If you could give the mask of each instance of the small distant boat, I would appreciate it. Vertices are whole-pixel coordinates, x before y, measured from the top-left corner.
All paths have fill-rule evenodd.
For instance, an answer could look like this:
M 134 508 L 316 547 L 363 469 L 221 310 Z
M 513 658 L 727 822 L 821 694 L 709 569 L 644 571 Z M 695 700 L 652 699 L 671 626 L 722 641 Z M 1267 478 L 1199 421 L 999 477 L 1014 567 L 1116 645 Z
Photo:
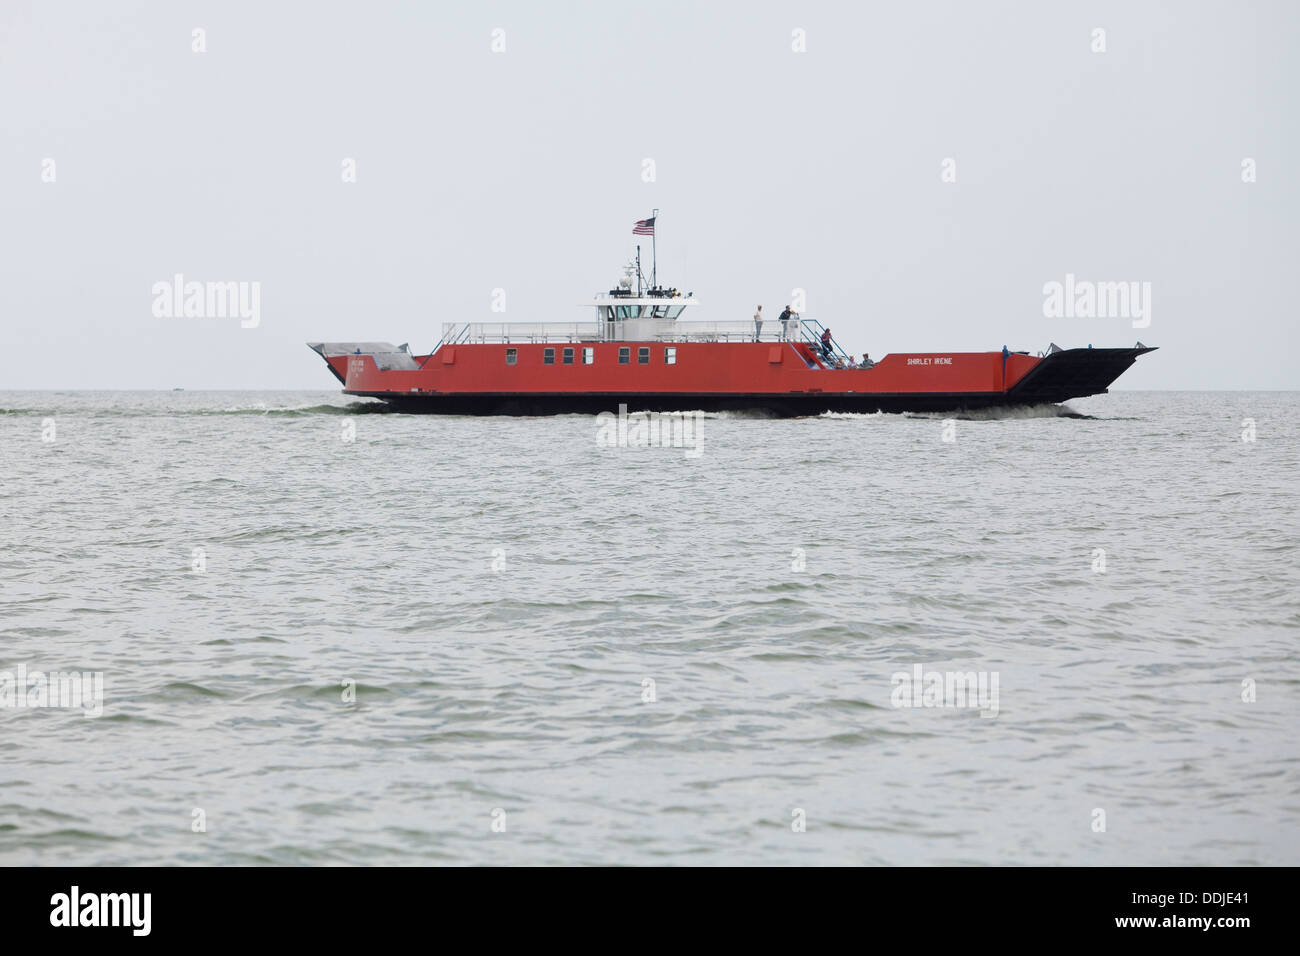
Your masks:
M 408 346 L 377 342 L 307 343 L 323 358 L 348 395 L 378 398 L 406 411 L 483 415 L 529 415 L 601 412 L 625 404 L 633 411 L 732 410 L 757 409 L 786 416 L 841 412 L 946 411 L 1055 403 L 1103 392 L 1150 347 L 1061 349 L 1054 344 L 1042 356 L 1016 351 L 897 353 L 866 367 L 856 365 L 816 319 L 713 322 L 684 321 L 682 317 L 700 304 L 693 295 L 659 285 L 654 268 L 649 283 L 640 269 L 640 247 L 616 287 L 584 304 L 595 309 L 594 321 L 569 323 L 447 323 L 441 340 L 428 355 L 412 355 Z

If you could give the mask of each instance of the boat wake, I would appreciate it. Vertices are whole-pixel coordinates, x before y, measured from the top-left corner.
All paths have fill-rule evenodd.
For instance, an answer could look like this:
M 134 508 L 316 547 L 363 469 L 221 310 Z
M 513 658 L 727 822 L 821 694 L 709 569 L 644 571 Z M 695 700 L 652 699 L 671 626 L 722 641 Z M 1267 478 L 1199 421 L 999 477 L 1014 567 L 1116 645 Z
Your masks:
M 246 405 L 238 405 L 221 408 L 167 409 L 166 414 L 209 416 L 239 416 L 304 417 L 318 415 L 390 414 L 397 411 L 385 402 L 368 402 L 341 404 L 324 403 L 293 406 L 276 406 L 262 402 Z
M 824 412 L 815 417 L 826 419 L 873 419 L 885 416 L 903 418 L 934 420 L 956 419 L 970 421 L 986 421 L 1064 418 L 1087 420 L 1098 420 L 1093 416 L 1079 412 L 1066 405 L 1047 403 L 1027 406 L 1002 406 L 971 410 L 938 412 Z
M 1066 404 L 1047 404 L 1020 406 L 1004 406 L 945 413 L 905 413 L 905 417 L 928 419 L 944 419 L 951 418 L 968 421 L 990 421 L 1064 418 L 1082 420 L 1097 420 L 1096 417 L 1079 412 Z

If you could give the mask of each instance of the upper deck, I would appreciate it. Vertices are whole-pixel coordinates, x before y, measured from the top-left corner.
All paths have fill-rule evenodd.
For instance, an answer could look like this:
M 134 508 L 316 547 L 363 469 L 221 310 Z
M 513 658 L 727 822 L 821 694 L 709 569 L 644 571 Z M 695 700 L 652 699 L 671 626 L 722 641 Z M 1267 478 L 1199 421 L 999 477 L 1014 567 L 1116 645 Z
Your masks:
M 439 346 L 467 344 L 643 342 L 712 342 L 797 341 L 804 337 L 800 319 L 789 318 L 784 329 L 776 317 L 765 317 L 757 330 L 753 320 L 703 321 L 682 320 L 683 316 L 700 304 L 693 294 L 662 287 L 642 288 L 638 265 L 630 263 L 617 287 L 580 305 L 595 309 L 594 320 L 583 322 L 481 322 L 444 323 Z
M 679 321 L 670 317 L 612 319 L 594 322 L 443 323 L 441 345 L 475 344 L 615 342 L 739 342 L 797 340 L 801 337 L 801 322 L 797 318 L 788 321 L 785 337 L 778 320 L 765 320 L 757 336 L 754 321 L 727 321 L 723 322 Z

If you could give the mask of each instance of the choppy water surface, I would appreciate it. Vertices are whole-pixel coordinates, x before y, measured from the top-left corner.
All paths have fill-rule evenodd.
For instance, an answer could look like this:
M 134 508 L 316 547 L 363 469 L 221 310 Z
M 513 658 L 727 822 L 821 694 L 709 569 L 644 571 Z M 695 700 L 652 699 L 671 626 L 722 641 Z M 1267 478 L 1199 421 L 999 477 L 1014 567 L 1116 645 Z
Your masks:
M 957 420 L 949 443 L 940 417 L 883 415 L 787 420 L 707 416 L 699 458 L 668 448 L 599 448 L 595 418 L 479 419 L 378 414 L 335 393 L 0 393 L 0 669 L 103 671 L 103 716 L 56 708 L 0 708 L 0 862 L 13 864 L 812 863 L 1300 864 L 1300 663 L 1300 394 L 1121 393 L 1070 403 L 1078 418 L 1048 411 Z M 893 707 L 894 675 L 916 667 L 997 675 L 997 716 L 968 707 Z M 1249 417 L 1258 440 L 1241 441 Z

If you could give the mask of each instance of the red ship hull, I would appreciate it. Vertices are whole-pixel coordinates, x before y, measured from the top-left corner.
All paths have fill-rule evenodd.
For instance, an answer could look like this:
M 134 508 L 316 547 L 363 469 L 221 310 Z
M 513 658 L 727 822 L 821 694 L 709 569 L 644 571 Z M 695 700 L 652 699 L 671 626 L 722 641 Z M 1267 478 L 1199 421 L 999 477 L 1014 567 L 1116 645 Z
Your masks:
M 632 411 L 761 410 L 778 415 L 807 415 L 830 411 L 862 412 L 943 411 L 1055 403 L 1102 392 L 1149 347 L 1060 350 L 1041 358 L 1023 353 L 909 353 L 888 355 L 872 368 L 833 368 L 818 358 L 813 347 L 803 342 L 576 342 L 570 343 L 467 344 L 443 345 L 427 356 L 412 356 L 389 345 L 312 344 L 344 386 L 344 394 L 382 399 L 405 411 L 485 415 L 530 415 L 616 411 L 623 403 Z

